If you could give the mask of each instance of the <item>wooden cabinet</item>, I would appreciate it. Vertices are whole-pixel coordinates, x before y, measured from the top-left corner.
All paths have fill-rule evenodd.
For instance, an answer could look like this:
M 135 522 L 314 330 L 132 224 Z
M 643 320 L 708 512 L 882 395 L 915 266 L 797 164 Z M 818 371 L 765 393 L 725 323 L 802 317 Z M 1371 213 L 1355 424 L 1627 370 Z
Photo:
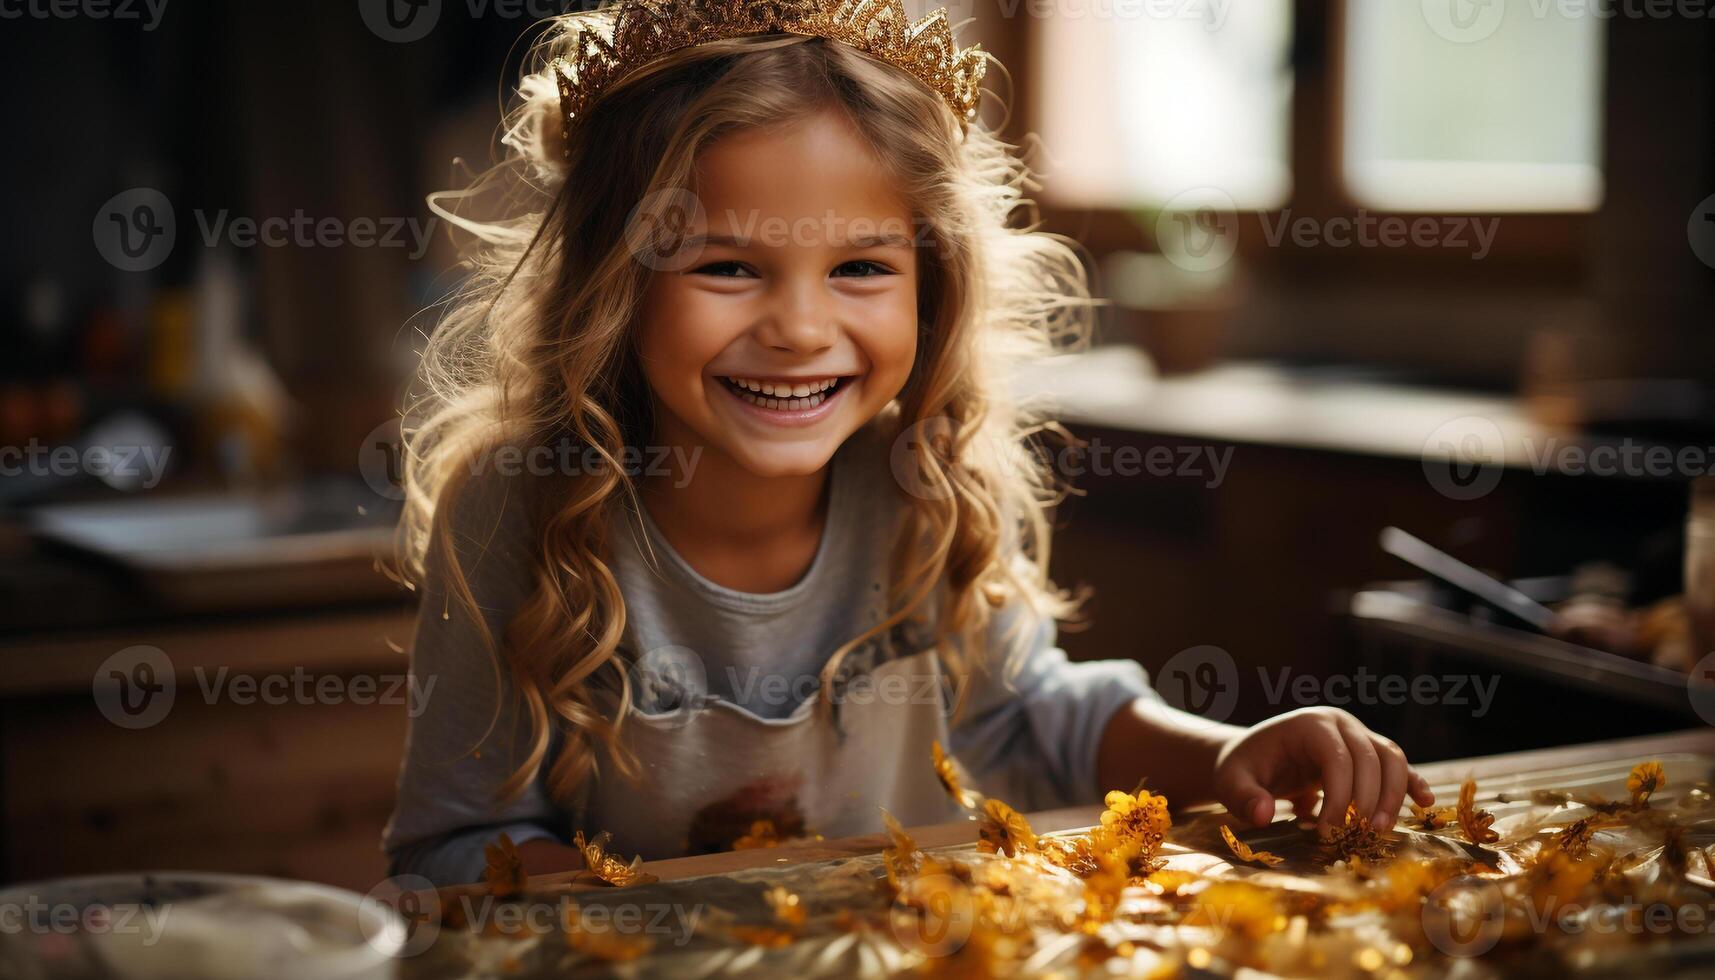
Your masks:
M 411 610 L 395 605 L 382 608 L 0 639 L 0 811 L 3 815 L 0 877 L 13 881 L 108 871 L 166 868 L 254 873 L 326 882 L 365 891 L 386 874 L 379 835 L 391 811 L 407 716 L 404 698 Z M 157 724 L 132 730 L 108 720 L 91 692 L 96 671 L 109 656 L 137 644 L 157 648 L 171 660 L 175 684 L 172 706 Z

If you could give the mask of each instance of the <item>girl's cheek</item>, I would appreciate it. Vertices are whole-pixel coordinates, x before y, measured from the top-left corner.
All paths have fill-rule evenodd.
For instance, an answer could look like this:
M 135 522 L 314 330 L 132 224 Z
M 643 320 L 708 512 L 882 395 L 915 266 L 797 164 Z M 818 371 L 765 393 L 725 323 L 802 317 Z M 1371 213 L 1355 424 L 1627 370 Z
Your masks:
M 873 369 L 888 378 L 892 385 L 903 386 L 913 367 L 918 345 L 918 332 L 916 290 L 914 285 L 892 297 L 884 309 L 878 310 L 873 322 L 878 327 L 873 332 L 870 355 Z
M 644 307 L 640 331 L 640 349 L 645 358 L 660 366 L 700 374 L 704 365 L 720 353 L 731 340 L 729 325 L 736 320 L 732 298 L 663 284 Z

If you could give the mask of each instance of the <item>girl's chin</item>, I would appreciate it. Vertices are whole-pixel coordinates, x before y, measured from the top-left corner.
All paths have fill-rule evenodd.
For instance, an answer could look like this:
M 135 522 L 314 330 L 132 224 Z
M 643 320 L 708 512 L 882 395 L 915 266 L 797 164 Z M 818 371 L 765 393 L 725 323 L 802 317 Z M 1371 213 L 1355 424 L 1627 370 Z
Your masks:
M 829 465 L 839 442 L 820 439 L 810 443 L 772 446 L 751 443 L 729 446 L 728 451 L 739 465 L 755 476 L 767 478 L 785 478 L 810 476 L 821 472 Z

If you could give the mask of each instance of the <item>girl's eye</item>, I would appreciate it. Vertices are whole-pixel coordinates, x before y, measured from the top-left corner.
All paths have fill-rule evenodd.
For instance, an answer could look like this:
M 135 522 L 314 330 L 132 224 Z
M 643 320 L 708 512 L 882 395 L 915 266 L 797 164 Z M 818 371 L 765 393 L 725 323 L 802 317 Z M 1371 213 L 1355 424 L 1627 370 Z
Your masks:
M 726 261 L 707 264 L 694 270 L 695 274 L 726 278 L 740 278 L 752 275 L 749 269 L 741 263 L 734 261 Z
M 869 260 L 855 260 L 841 265 L 834 270 L 834 275 L 840 277 L 868 278 L 870 277 L 896 275 L 893 270 L 877 262 Z

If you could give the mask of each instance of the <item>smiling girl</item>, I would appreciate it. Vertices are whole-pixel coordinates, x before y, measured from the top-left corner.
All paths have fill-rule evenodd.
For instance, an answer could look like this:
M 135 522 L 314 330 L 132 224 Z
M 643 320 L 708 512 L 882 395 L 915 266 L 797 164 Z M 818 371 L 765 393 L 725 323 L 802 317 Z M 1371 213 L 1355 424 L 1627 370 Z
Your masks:
M 1013 368 L 1083 339 L 1090 304 L 1079 259 L 1062 241 L 1015 225 L 1028 175 L 1009 149 L 970 115 L 982 55 L 913 48 L 897 0 L 651 0 L 558 19 L 543 41 L 505 138 L 512 164 L 496 178 L 529 203 L 520 218 L 474 228 L 488 244 L 469 283 L 427 345 L 408 438 L 404 563 L 422 596 L 412 671 L 439 681 L 413 722 L 386 846 L 395 870 L 451 885 L 481 877 L 483 844 L 509 833 L 532 874 L 578 867 L 572 831 L 612 831 L 616 850 L 655 858 L 728 848 L 747 833 L 846 835 L 880 830 L 880 806 L 912 825 L 956 817 L 929 763 L 932 742 L 947 744 L 984 791 L 1026 809 L 1090 802 L 1142 779 L 1180 804 L 1214 797 L 1254 823 L 1272 819 L 1277 795 L 1306 806 L 1324 789 L 1323 824 L 1348 808 L 1390 827 L 1406 794 L 1432 801 L 1398 749 L 1340 711 L 1297 711 L 1246 731 L 1165 707 L 1133 662 L 1071 663 L 1054 644 L 1054 625 L 1073 605 L 1046 577 L 1054 480 L 1023 447 L 1040 425 L 1010 398 Z M 616 71 L 578 59 L 591 32 L 624 56 L 629 35 L 666 50 Z M 508 471 L 484 464 L 501 447 L 602 464 Z M 751 17 L 750 29 L 661 46 L 662 32 L 735 14 Z M 881 34 L 828 30 L 869 10 Z

